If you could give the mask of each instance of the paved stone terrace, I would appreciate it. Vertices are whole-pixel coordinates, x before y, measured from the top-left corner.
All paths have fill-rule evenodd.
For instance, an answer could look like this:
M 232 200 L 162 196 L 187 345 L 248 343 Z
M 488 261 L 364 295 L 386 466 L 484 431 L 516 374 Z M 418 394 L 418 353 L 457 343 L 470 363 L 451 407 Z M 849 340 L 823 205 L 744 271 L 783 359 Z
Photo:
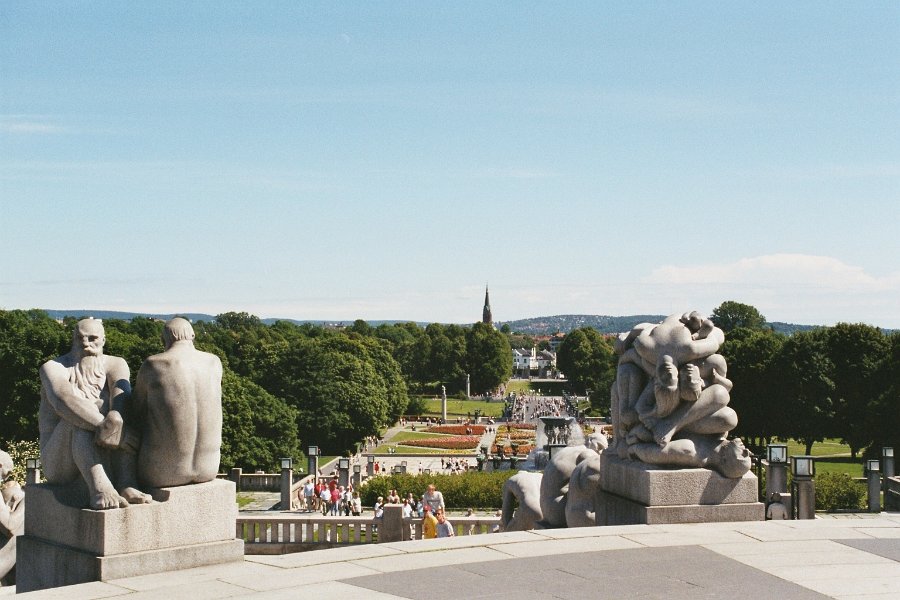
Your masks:
M 640 525 L 517 532 L 384 544 L 364 545 L 279 556 L 248 556 L 243 563 L 199 568 L 22 594 L 21 598 L 63 598 L 70 600 L 125 597 L 129 600 L 191 598 L 195 600 L 226 597 L 268 599 L 308 597 L 377 600 L 401 598 L 429 600 L 479 598 L 519 600 L 585 598 L 785 598 L 796 599 L 833 598 L 851 600 L 900 598 L 900 512 L 875 515 L 851 515 L 803 521 L 670 525 Z

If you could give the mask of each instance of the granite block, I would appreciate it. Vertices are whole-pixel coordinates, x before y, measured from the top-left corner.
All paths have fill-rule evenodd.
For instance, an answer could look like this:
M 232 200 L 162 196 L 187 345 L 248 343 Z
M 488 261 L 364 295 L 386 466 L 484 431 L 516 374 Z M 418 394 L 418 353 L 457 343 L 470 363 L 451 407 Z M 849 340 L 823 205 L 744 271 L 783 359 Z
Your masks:
M 243 560 L 243 540 L 232 540 L 152 550 L 107 556 L 96 556 L 91 553 L 44 541 L 24 534 L 21 539 L 22 548 L 26 549 L 29 559 L 19 564 L 17 592 L 24 592 L 96 581 L 106 581 L 149 574 Z
M 203 484 L 149 490 L 155 501 L 151 504 L 133 505 L 123 509 L 101 510 L 74 508 L 67 488 L 43 484 L 29 487 L 25 516 L 25 534 L 71 548 L 102 556 L 230 540 L 234 539 L 234 525 L 237 515 L 234 483 L 226 480 L 214 480 Z
M 600 486 L 603 491 L 632 500 L 645 506 L 670 506 L 754 503 L 758 501 L 758 484 L 756 476 L 750 472 L 738 479 L 726 478 L 709 469 L 667 469 L 637 461 L 622 459 L 612 453 L 604 452 L 601 456 L 602 476 Z
M 761 521 L 765 519 L 765 506 L 758 502 L 736 503 L 712 505 L 679 505 L 647 506 L 637 501 L 601 491 L 597 497 L 597 525 L 606 525 L 693 523 L 749 521 Z

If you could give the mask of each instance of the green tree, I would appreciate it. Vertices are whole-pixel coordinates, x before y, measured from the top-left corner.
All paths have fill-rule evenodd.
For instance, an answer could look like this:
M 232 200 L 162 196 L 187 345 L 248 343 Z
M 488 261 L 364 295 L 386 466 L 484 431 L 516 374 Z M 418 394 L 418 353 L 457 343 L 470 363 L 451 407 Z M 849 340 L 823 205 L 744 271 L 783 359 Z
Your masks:
M 763 439 L 768 441 L 771 437 L 784 434 L 786 426 L 786 416 L 781 397 L 773 392 L 777 378 L 774 373 L 775 364 L 785 340 L 784 336 L 775 333 L 770 330 L 757 330 L 738 328 L 729 335 L 719 352 L 726 358 L 728 369 L 727 377 L 734 385 L 730 393 L 730 405 L 738 414 L 739 422 L 735 432 L 756 447 L 761 447 Z
M 900 420 L 900 332 L 895 332 L 888 337 L 889 349 L 881 363 L 876 379 L 879 383 L 880 391 L 877 399 L 872 405 L 868 421 L 875 442 L 872 449 L 876 452 L 870 451 L 871 458 L 881 457 L 872 454 L 880 455 L 880 448 L 884 446 L 892 447 L 896 449 L 900 448 L 900 428 L 896 427 Z
M 834 366 L 829 357 L 827 342 L 828 332 L 825 328 L 803 332 L 798 332 L 786 340 L 776 360 L 773 379 L 778 385 L 772 389 L 772 393 L 781 400 L 782 407 L 775 415 L 781 415 L 780 421 L 787 427 L 777 432 L 780 436 L 794 438 L 805 446 L 806 454 L 810 454 L 814 443 L 838 434 L 834 400 L 835 385 L 833 380 Z
M 592 406 L 595 410 L 608 411 L 609 405 L 610 388 L 615 378 L 617 359 L 611 341 L 590 326 L 573 330 L 567 335 L 558 349 L 557 366 L 567 378 L 575 393 L 580 394 L 591 390 L 590 397 Z
M 298 410 L 297 425 L 301 439 L 319 446 L 327 453 L 342 454 L 367 436 L 379 434 L 382 428 L 389 424 L 390 407 L 386 383 L 368 357 L 360 342 L 348 339 L 336 342 L 329 335 L 318 338 L 294 340 L 267 377 L 266 388 L 272 393 L 283 398 Z M 349 351 L 346 344 L 354 344 L 361 346 Z
M 710 317 L 713 322 L 727 334 L 738 328 L 757 329 L 764 329 L 766 326 L 766 319 L 755 307 L 734 301 L 725 301 L 718 307 L 714 309 Z
M 477 321 L 468 332 L 466 343 L 468 371 L 471 378 L 471 388 L 473 393 L 485 393 L 490 392 L 509 379 L 512 373 L 512 354 L 505 335 L 496 330 L 492 325 Z
M 0 440 L 38 440 L 38 426 L 37 419 L 40 400 L 40 387 L 39 368 L 43 363 L 68 351 L 71 346 L 71 330 L 52 319 L 42 310 L 23 310 L 0 311 Z
M 874 441 L 874 432 L 868 428 L 870 414 L 883 390 L 883 381 L 878 377 L 882 362 L 889 352 L 890 347 L 887 337 L 877 328 L 863 324 L 840 323 L 828 329 L 827 342 L 828 354 L 834 366 L 834 380 L 836 404 L 836 416 L 841 425 L 841 437 L 850 447 L 854 459 L 859 451 Z
M 299 460 L 303 455 L 297 433 L 297 410 L 289 406 L 282 400 L 270 394 L 258 385 L 226 368 L 223 374 L 222 387 L 223 421 L 221 461 L 222 468 L 240 467 L 245 469 L 270 471 L 279 469 L 279 458 L 292 457 Z

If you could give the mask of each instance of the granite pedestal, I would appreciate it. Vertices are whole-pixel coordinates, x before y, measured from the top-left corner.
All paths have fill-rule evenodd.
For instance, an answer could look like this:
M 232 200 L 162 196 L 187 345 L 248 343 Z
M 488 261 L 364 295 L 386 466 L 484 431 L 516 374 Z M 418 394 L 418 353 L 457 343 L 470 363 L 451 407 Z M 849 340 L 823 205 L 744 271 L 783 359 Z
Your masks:
M 82 494 L 70 488 L 47 485 L 29 486 L 25 517 L 25 534 L 18 539 L 17 591 L 22 592 L 95 581 L 100 581 L 227 562 L 243 560 L 243 541 L 235 539 L 236 504 L 234 482 L 215 480 L 202 484 L 149 490 L 155 503 L 103 511 L 77 508 L 85 500 Z
M 597 525 L 688 523 L 765 520 L 765 505 L 758 501 L 758 485 L 756 476 L 749 472 L 739 479 L 728 479 L 709 469 L 669 469 L 620 458 L 610 453 L 602 453 L 601 458 L 602 475 L 596 501 Z

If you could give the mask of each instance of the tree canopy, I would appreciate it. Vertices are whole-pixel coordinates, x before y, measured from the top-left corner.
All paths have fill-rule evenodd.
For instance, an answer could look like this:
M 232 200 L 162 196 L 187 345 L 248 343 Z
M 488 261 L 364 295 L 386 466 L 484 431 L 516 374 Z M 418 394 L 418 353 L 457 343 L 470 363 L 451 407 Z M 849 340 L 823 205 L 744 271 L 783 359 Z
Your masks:
M 727 334 L 734 330 L 739 328 L 754 329 L 762 329 L 766 327 L 766 319 L 754 306 L 733 301 L 725 301 L 718 307 L 714 309 L 710 317 L 715 324 Z

